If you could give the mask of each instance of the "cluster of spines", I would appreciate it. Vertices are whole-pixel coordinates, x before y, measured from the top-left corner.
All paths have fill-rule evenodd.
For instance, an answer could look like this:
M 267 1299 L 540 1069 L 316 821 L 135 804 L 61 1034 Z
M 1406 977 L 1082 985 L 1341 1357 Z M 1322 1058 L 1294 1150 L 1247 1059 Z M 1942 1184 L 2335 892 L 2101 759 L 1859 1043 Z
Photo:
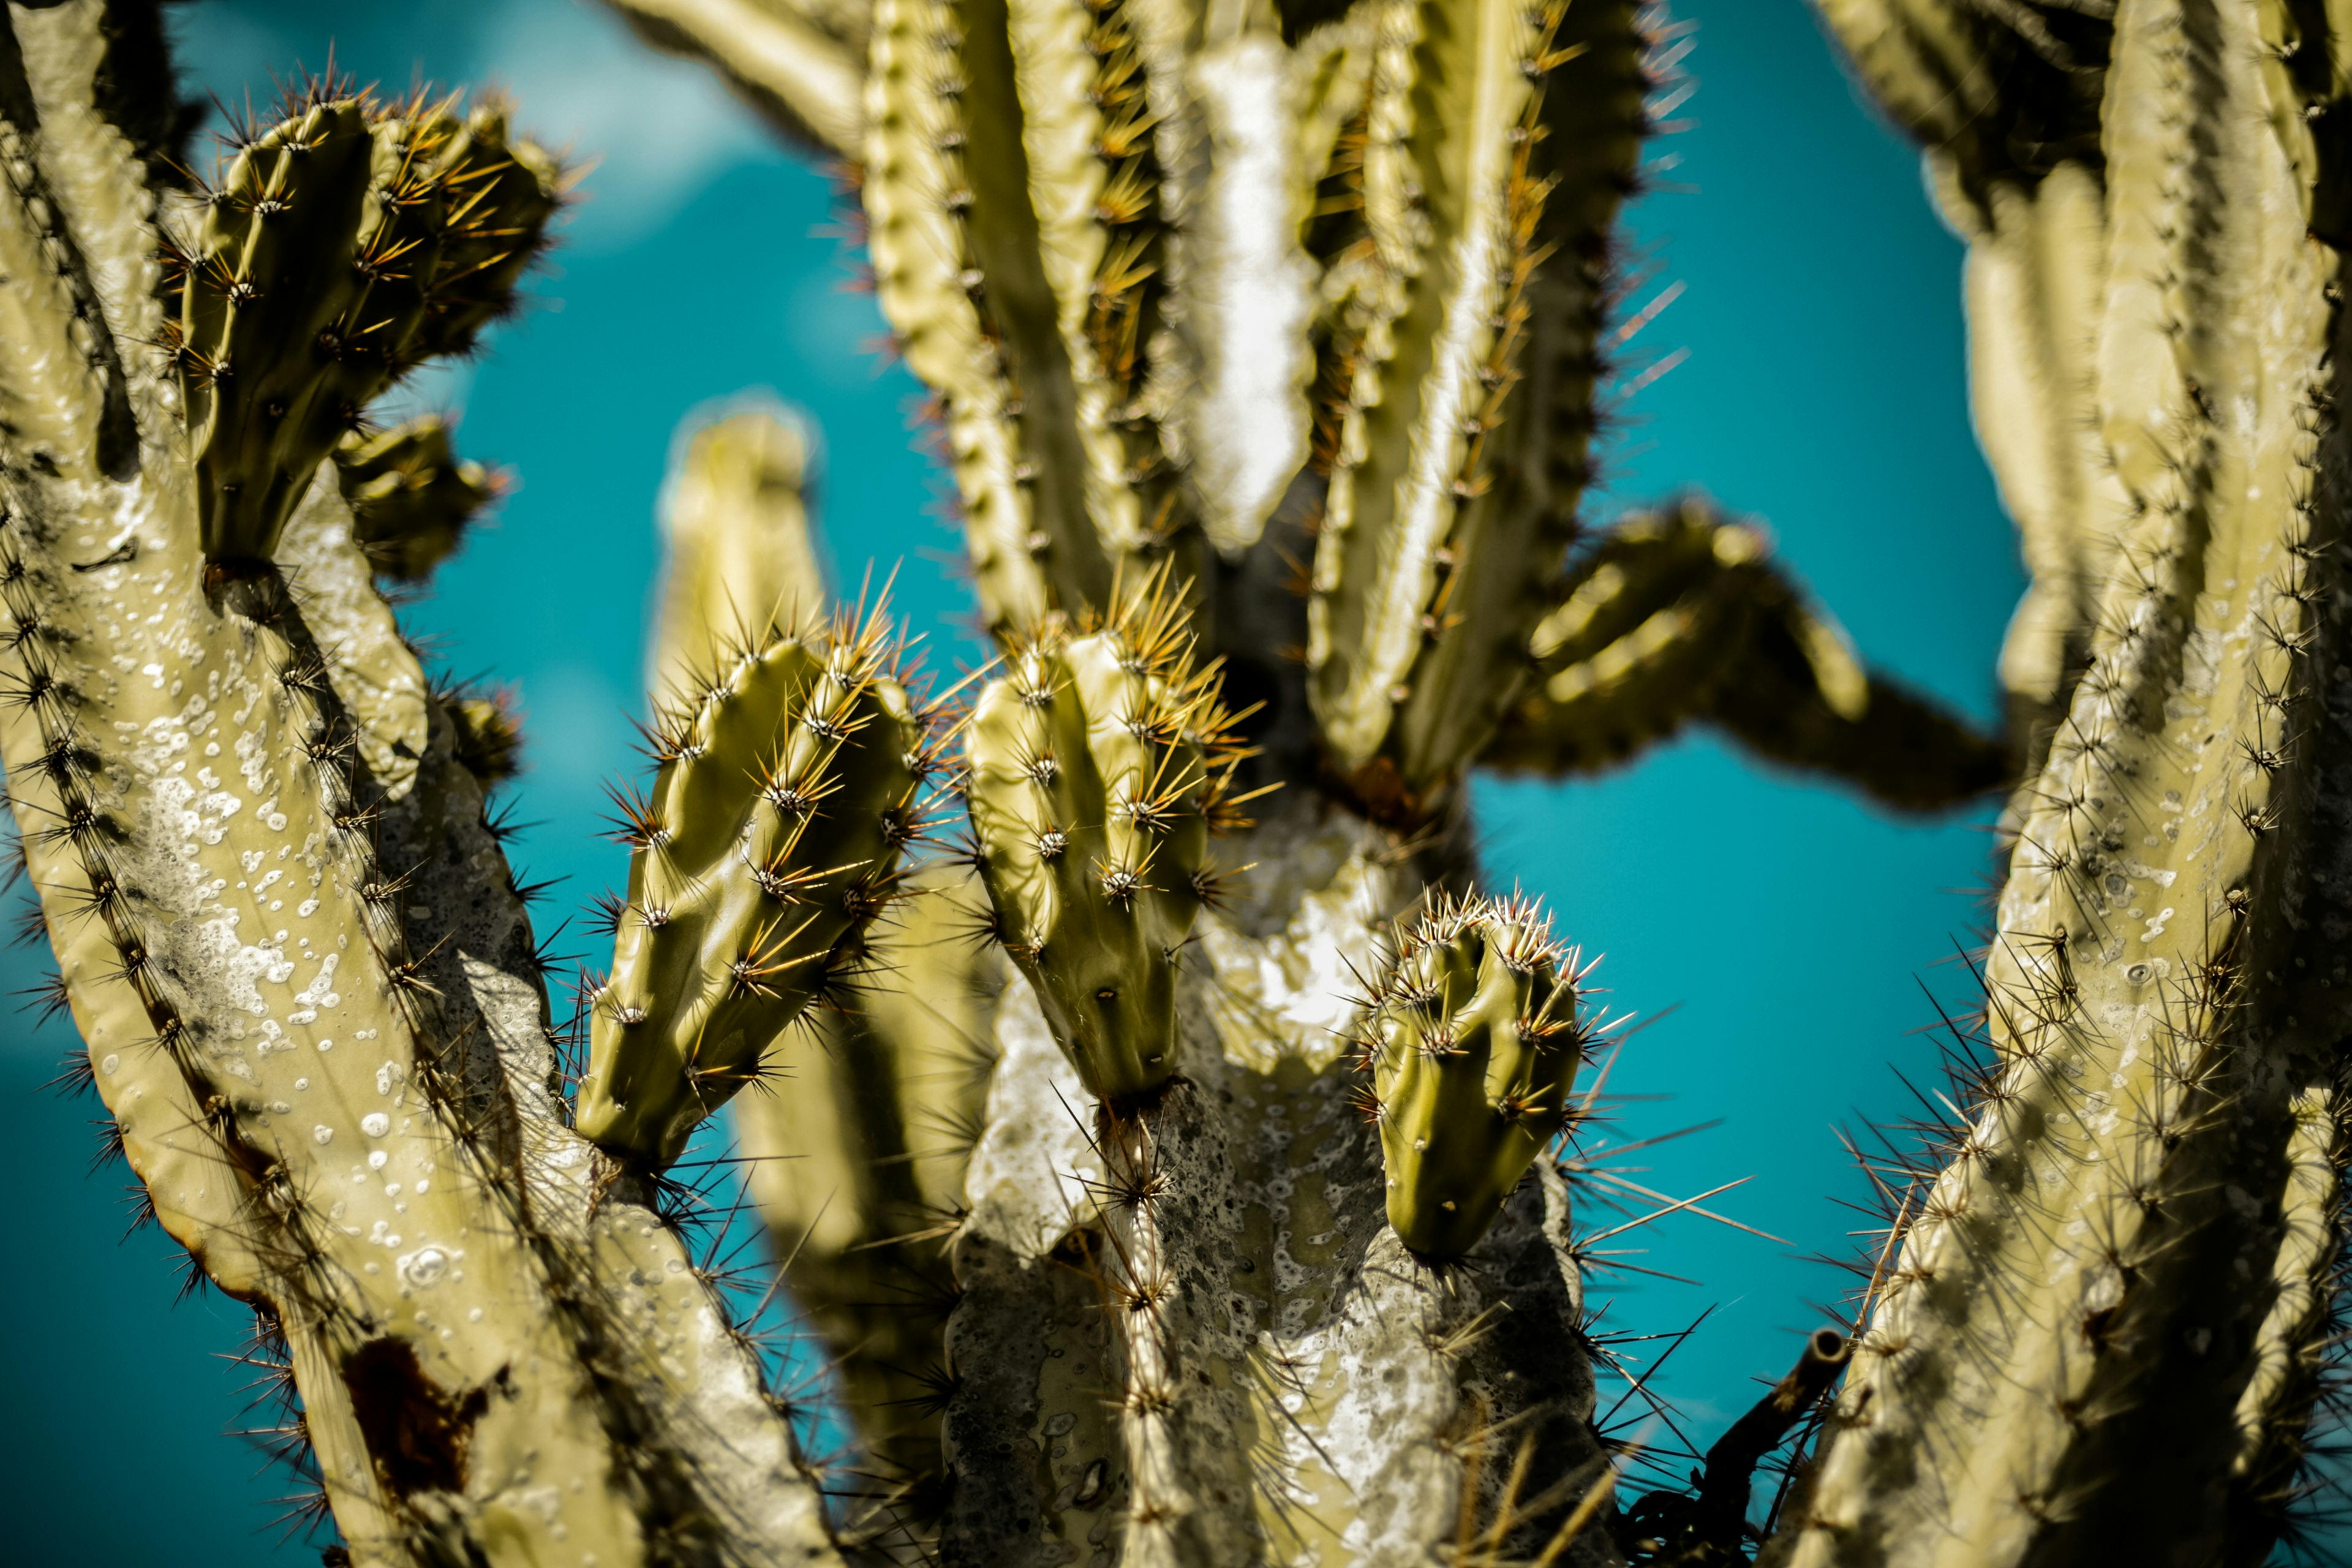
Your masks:
M 553 162 L 527 143 L 509 140 L 501 110 L 487 105 L 460 119 L 456 98 L 385 100 L 321 79 L 291 95 L 277 125 L 239 132 L 237 153 L 209 195 L 203 232 L 190 251 L 166 244 L 181 296 L 181 313 L 164 327 L 164 345 L 178 366 L 197 450 L 204 541 L 213 560 L 266 559 L 320 459 L 347 434 L 364 429 L 370 402 L 428 358 L 469 353 L 481 328 L 515 306 L 515 289 L 562 197 Z
M 985 579 L 996 552 L 1016 548 L 1028 557 L 1029 572 L 1049 586 L 1050 606 L 1069 616 L 1083 613 L 1102 563 L 1093 537 L 1064 537 L 1072 503 L 1056 494 L 1040 495 L 1076 485 L 1077 475 L 1046 470 L 1034 451 L 1023 374 L 991 292 L 973 215 L 976 197 L 971 172 L 973 120 L 967 100 L 970 80 L 968 23 L 956 6 L 936 4 L 930 7 L 940 31 L 933 44 L 940 65 L 930 87 L 940 102 L 940 126 L 933 144 L 941 184 L 937 196 L 956 241 L 955 282 L 965 297 L 979 334 L 977 362 L 966 374 L 994 384 L 993 402 L 1021 512 L 1018 542 L 1003 528 L 970 535 L 972 568 Z M 1017 103 L 1010 124 L 981 126 L 981 134 L 1006 140 L 999 153 L 1021 160 Z M 983 594 L 983 612 L 992 617 L 988 629 L 1002 640 L 1016 633 L 1018 623 Z M 1011 99 L 1013 90 L 1008 79 L 1001 89 Z
M 1356 1066 L 1371 1080 L 1360 1089 L 1358 1103 L 1379 1127 L 1386 1167 L 1390 1222 L 1411 1251 L 1434 1260 L 1467 1254 L 1496 1219 L 1503 1202 L 1566 1122 L 1568 1097 L 1589 1036 L 1579 1019 L 1580 989 L 1590 967 L 1552 938 L 1549 919 L 1533 900 L 1440 895 L 1392 935 L 1368 997 L 1355 1045 Z
M 1158 571 L 1098 618 L 1041 628 L 1006 659 L 1006 672 L 985 687 L 965 728 L 971 853 L 992 901 L 993 933 L 1034 982 L 1054 1032 L 1091 1092 L 1114 1100 L 1151 1092 L 1174 1071 L 1174 973 L 1199 910 L 1222 898 L 1224 878 L 1207 852 L 1208 837 L 1247 826 L 1247 795 L 1235 792 L 1235 768 L 1246 753 L 1223 698 L 1219 666 L 1197 664 L 1184 606 Z
M 383 432 L 352 431 L 333 450 L 339 486 L 352 512 L 356 540 L 378 574 L 404 584 L 421 582 L 458 548 L 469 525 L 509 488 L 505 476 L 477 462 L 457 458 L 451 447 L 449 421 L 426 416 Z
M 1161 171 L 1155 141 L 1158 120 L 1148 99 L 1148 70 L 1124 0 L 1082 0 L 1091 20 L 1085 47 L 1097 63 L 1088 99 L 1100 115 L 1092 151 L 1105 171 L 1094 214 L 1107 238 L 1090 287 L 1085 333 L 1098 371 L 1110 384 L 1109 417 L 1127 458 L 1121 480 L 1138 494 L 1141 542 L 1147 551 L 1166 546 L 1181 524 L 1182 494 L 1169 466 L 1157 416 L 1150 405 L 1150 355 L 1167 289 L 1167 225 L 1161 210 Z
M 696 689 L 680 695 L 646 732 L 656 775 L 645 791 L 619 790 L 616 837 L 633 847 L 629 896 L 606 906 L 616 940 L 612 974 L 589 985 L 590 1070 L 577 1106 L 582 1132 L 614 1152 L 659 1167 L 677 1159 L 696 1125 L 763 1072 L 768 1047 L 812 1005 L 841 1005 L 869 966 L 866 932 L 901 894 L 901 854 L 928 832 L 928 788 L 942 744 L 927 709 L 908 693 L 912 672 L 886 611 L 845 608 L 822 627 L 786 632 L 772 624 L 725 654 Z

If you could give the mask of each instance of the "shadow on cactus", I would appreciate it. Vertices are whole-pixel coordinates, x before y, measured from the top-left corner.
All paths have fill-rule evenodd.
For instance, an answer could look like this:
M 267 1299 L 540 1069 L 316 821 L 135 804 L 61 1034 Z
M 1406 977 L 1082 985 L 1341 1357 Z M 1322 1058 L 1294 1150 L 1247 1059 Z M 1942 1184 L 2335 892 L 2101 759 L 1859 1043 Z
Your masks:
M 1664 5 L 1617 0 L 1388 0 L 1193 13 L 1144 0 L 615 0 L 656 43 L 704 58 L 785 132 L 853 165 L 876 287 L 952 470 L 992 664 L 936 713 L 881 610 L 832 605 L 807 531 L 801 426 L 741 407 L 681 442 L 656 652 L 652 784 L 621 801 L 633 860 L 608 974 L 585 991 L 586 1072 L 565 1100 L 541 954 L 484 802 L 523 740 L 497 700 L 428 684 L 378 584 L 426 575 L 496 488 L 434 425 L 377 429 L 375 400 L 427 357 L 467 352 L 542 246 L 566 176 L 496 108 L 310 83 L 234 140 L 215 187 L 185 177 L 153 6 L 64 0 L 0 24 L 0 594 L 8 680 L 0 731 L 22 847 L 95 1084 L 163 1226 L 283 1351 L 340 1563 L 1396 1564 L 2258 1563 L 2289 1525 L 2324 1378 L 2343 1218 L 2342 695 L 2337 75 L 2325 8 L 2217 0 L 2023 10 L 1923 0 L 1823 0 L 1863 78 L 1927 144 L 1938 200 L 1968 236 L 1980 424 L 2035 574 L 2001 663 L 2012 732 L 1990 738 L 1873 673 L 1746 525 L 1691 500 L 1580 536 L 1611 393 L 1616 219 L 1684 45 Z M 1572 1140 L 1602 1103 L 1578 968 L 1533 906 L 1486 895 L 1465 779 L 1480 764 L 1563 775 L 1614 762 L 1692 721 L 1904 809 L 1941 809 L 2013 782 L 1982 1021 L 1992 1051 L 1944 1142 L 1900 1180 L 1862 1299 L 1676 1483 L 1618 1504 L 1640 1456 L 1594 1407 L 1592 1175 Z M 824 1459 L 663 1200 L 686 1141 L 731 1101 L 790 1288 L 835 1367 L 848 1451 Z M 925 853 L 930 774 L 960 745 L 969 864 Z M 1777 1452 L 1789 1482 L 1755 1524 L 1753 1480 Z

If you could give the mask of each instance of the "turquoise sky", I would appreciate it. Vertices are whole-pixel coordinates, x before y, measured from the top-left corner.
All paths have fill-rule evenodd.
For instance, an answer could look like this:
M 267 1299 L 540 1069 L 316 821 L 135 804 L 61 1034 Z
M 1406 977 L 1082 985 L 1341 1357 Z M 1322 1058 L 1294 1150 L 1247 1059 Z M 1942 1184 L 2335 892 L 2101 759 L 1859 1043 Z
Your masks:
M 565 0 L 211 0 L 182 9 L 183 61 L 194 84 L 227 100 L 327 54 L 367 79 L 502 83 L 519 97 L 521 122 L 597 164 L 532 308 L 475 364 L 410 395 L 464 413 L 462 447 L 513 469 L 520 488 L 410 616 L 451 670 L 514 682 L 530 719 L 520 860 L 572 909 L 623 875 L 621 854 L 595 836 L 604 783 L 625 771 L 655 545 L 652 516 L 673 428 L 699 405 L 763 387 L 807 409 L 826 447 L 821 510 L 842 578 L 900 562 L 900 607 L 953 649 L 964 633 L 938 479 L 911 446 L 912 383 L 864 351 L 884 330 L 869 299 L 852 293 L 827 178 L 789 158 L 697 69 L 645 55 L 598 9 Z M 1659 1380 L 1701 1446 L 1790 1359 L 1844 1279 L 1804 1255 L 1845 1252 L 1862 1188 L 1832 1127 L 1906 1110 L 1896 1071 L 1934 1081 L 1931 989 L 1958 997 L 1967 977 L 1950 960 L 1981 915 L 1990 846 L 1981 820 L 1898 823 L 1834 791 L 1768 774 L 1699 737 L 1596 783 L 1481 787 L 1490 872 L 1545 895 L 1601 968 L 1614 1007 L 1665 1017 L 1630 1047 L 1612 1087 L 1627 1097 L 1619 1140 L 1720 1123 L 1638 1157 L 1643 1183 L 1679 1196 L 1751 1176 L 1708 1205 L 1785 1238 L 1785 1246 L 1681 1215 L 1619 1239 L 1633 1263 L 1701 1282 L 1596 1279 L 1613 1331 L 1673 1331 L 1716 1309 Z M 1956 245 L 1929 214 L 1914 156 L 1862 109 L 1799 0 L 1677 0 L 1696 29 L 1683 130 L 1652 147 L 1657 185 L 1634 217 L 1635 305 L 1679 291 L 1628 352 L 1679 361 L 1635 400 L 1615 437 L 1601 512 L 1690 485 L 1769 522 L 1785 553 L 1876 662 L 1990 719 L 1995 645 L 2021 584 L 2012 540 L 1970 436 L 1965 408 Z M 169 1249 L 152 1231 L 121 1242 L 120 1169 L 84 1176 L 98 1107 L 36 1093 L 68 1038 L 20 1020 L 0 1034 L 0 1184 L 17 1195 L 0 1373 L 0 1470 L 16 1500 L 11 1546 L 45 1565 L 314 1563 L 267 1530 L 280 1480 L 229 1438 L 240 1374 L 212 1357 L 237 1341 L 242 1313 L 214 1294 L 174 1305 Z

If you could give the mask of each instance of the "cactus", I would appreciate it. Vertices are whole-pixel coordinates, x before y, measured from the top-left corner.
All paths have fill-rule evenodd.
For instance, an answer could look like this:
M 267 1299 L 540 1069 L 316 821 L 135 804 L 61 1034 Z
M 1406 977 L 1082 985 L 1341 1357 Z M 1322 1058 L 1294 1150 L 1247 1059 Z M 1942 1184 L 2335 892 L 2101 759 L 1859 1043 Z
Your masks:
M 661 766 L 646 794 L 623 796 L 621 836 L 635 847 L 627 899 L 613 911 L 616 939 L 611 975 L 593 993 L 589 1069 L 579 1089 L 578 1123 L 584 1135 L 617 1155 L 669 1164 L 696 1126 L 757 1076 L 767 1046 L 813 1002 L 837 994 L 860 970 L 865 931 L 895 897 L 900 850 L 919 835 L 927 758 L 921 712 L 908 698 L 887 620 L 877 611 L 796 634 L 771 626 L 656 722 L 650 748 Z
M 2001 427 L 1987 442 L 2037 572 L 2008 665 L 2039 672 L 2017 695 L 2061 708 L 2036 779 L 2021 791 L 1984 986 L 1991 1057 L 1944 1152 L 1900 1205 L 1844 1387 L 1778 1549 L 1789 1563 L 2263 1562 L 2282 1531 L 2321 1353 L 2311 1299 L 2341 1242 L 2333 1188 L 2346 1152 L 2336 1113 L 2345 1018 L 2339 955 L 2341 816 L 2334 778 L 2345 741 L 2335 641 L 2344 602 L 2339 396 L 2342 38 L 2333 12 L 2238 0 L 2137 0 L 2032 35 L 1968 6 L 1828 5 L 1864 79 L 1927 142 L 1938 188 L 1971 234 L 1979 404 L 2027 386 L 2083 414 L 2051 424 L 2082 469 L 2054 478 Z M 1962 128 L 1928 89 L 1959 79 L 1982 99 Z M 2095 598 L 2077 577 L 2104 553 L 2113 561 Z M 2007 124 L 2045 127 L 2040 139 L 1986 134 Z
M 1553 595 L 1555 605 L 1529 637 L 1534 681 L 1480 759 L 1489 768 L 1558 775 L 1612 765 L 1698 718 L 1708 720 L 1772 763 L 1837 776 L 1889 805 L 1916 811 L 1948 807 L 1993 787 L 2012 772 L 2009 750 L 1858 662 L 1844 635 L 1776 571 L 1765 534 L 1694 499 L 1667 512 L 1628 514 L 1571 563 Z
M 2352 716 L 2335 684 L 2345 462 L 2336 422 L 2341 90 L 2328 10 L 2276 0 L 2133 0 L 2061 10 L 1933 0 L 1822 0 L 1864 80 L 1927 143 L 1937 198 L 1967 236 L 1979 417 L 2034 576 L 2002 658 L 2010 729 L 1990 738 L 1871 670 L 1745 522 L 1686 500 L 1585 535 L 1615 222 L 1675 33 L 1658 5 L 1395 0 L 1200 11 L 1148 0 L 615 0 L 662 47 L 708 58 L 789 135 L 853 160 L 877 289 L 954 473 L 990 663 L 936 725 L 882 611 L 828 604 L 809 531 L 800 429 L 740 409 L 678 444 L 645 793 L 621 795 L 633 858 L 609 973 L 584 991 L 585 1074 L 564 1101 L 541 959 L 482 805 L 523 742 L 496 697 L 429 685 L 374 581 L 426 575 L 490 488 L 432 424 L 378 433 L 368 405 L 424 356 L 458 352 L 511 303 L 566 178 L 497 111 L 316 86 L 241 137 L 214 197 L 187 187 L 152 87 L 163 68 L 152 7 L 78 0 L 8 14 L 0 97 L 0 752 L 64 986 L 122 1145 L 168 1229 L 285 1344 L 302 1426 L 351 1561 L 405 1563 L 1890 1563 L 2260 1562 L 2284 1526 L 2322 1398 L 2344 1205 L 2342 767 Z M 1906 810 L 1958 805 L 2015 775 L 1984 1019 L 1992 1055 L 1949 1144 L 1896 1207 L 1853 1339 L 1828 1330 L 1678 1489 L 1618 1503 L 1622 1459 L 1598 1431 L 1580 1243 L 1577 1068 L 1604 1027 L 1537 909 L 1484 892 L 1465 778 L 1479 764 L 1563 774 L 1609 764 L 1693 721 Z M 670 1220 L 663 1169 L 730 1100 L 783 1268 L 837 1374 L 837 1409 L 801 1426 Z M 960 751 L 965 852 L 928 855 L 926 775 Z M 1793 1432 L 1804 1452 L 1770 1541 L 1745 1515 L 1757 1467 Z
M 1424 1258 L 1457 1258 L 1470 1252 L 1541 1151 L 1559 1132 L 1588 1036 L 1577 1027 L 1579 974 L 1574 959 L 1557 949 L 1538 910 L 1515 902 L 1446 900 L 1424 911 L 1398 935 L 1367 1015 L 1359 1049 L 1375 1081 L 1365 1101 L 1381 1126 L 1390 1223 L 1406 1247 Z
M 1053 633 L 1009 656 L 1009 672 L 984 688 L 967 723 L 968 787 L 977 860 L 1008 951 L 1033 984 L 1055 1036 L 1088 1092 L 1108 1101 L 1129 1101 L 1161 1086 L 1174 1071 L 1176 969 L 1200 909 L 1218 897 L 1219 875 L 1207 856 L 1210 831 L 1246 825 L 1228 787 L 1238 757 L 1213 671 L 1192 668 L 1189 642 L 1158 581 L 1126 597 L 1100 631 L 1070 639 Z
M 449 425 L 429 416 L 382 432 L 353 432 L 333 448 L 338 482 L 353 519 L 357 539 L 379 574 L 400 583 L 422 583 L 459 546 L 466 529 L 498 498 L 504 485 L 499 476 L 481 464 L 457 459 L 451 448 Z
M 208 195 L 204 226 L 179 262 L 182 309 L 169 333 L 185 390 L 208 559 L 266 561 L 320 462 L 378 395 L 429 356 L 465 353 L 482 326 L 512 308 L 514 287 L 560 197 L 553 161 L 531 143 L 509 139 L 501 109 L 480 106 L 460 120 L 456 100 L 388 103 L 341 92 L 329 80 L 281 122 L 252 137 Z

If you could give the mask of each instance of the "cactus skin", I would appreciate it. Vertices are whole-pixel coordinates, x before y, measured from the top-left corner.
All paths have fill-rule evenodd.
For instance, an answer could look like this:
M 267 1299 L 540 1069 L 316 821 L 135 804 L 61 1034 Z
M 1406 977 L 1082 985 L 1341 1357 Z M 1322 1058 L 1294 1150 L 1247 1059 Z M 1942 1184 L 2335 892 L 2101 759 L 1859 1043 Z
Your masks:
M 425 416 L 386 431 L 347 435 L 333 450 L 339 486 L 354 520 L 359 542 L 379 574 L 401 584 L 422 583 L 459 547 L 467 528 L 501 495 L 504 479 L 478 462 L 458 460 L 451 449 L 449 424 L 437 416 Z
M 207 574 L 200 551 L 200 491 L 155 294 L 156 224 L 201 220 L 149 184 L 140 146 L 109 121 L 108 82 L 144 68 L 115 52 L 159 47 L 152 32 L 86 1 L 13 14 L 0 29 L 0 58 L 39 110 L 37 128 L 0 105 L 10 161 L 0 199 L 0 248 L 47 247 L 60 268 L 10 271 L 5 308 L 26 329 L 0 345 L 0 402 L 29 415 L 0 437 L 0 599 L 7 613 L 7 750 L 19 826 L 52 873 L 40 890 L 74 1008 L 91 1031 L 94 1075 L 169 1225 L 213 1275 L 281 1327 L 320 1470 L 355 1562 L 635 1563 L 675 1551 L 802 1562 L 830 1557 L 814 1500 L 756 1371 L 671 1232 L 625 1190 L 600 1207 L 594 1155 L 563 1127 L 551 1097 L 544 996 L 508 877 L 425 683 L 351 542 L 348 516 L 305 543 L 299 595 L 266 565 L 226 579 Z M 316 505 L 341 511 L 332 479 L 309 487 Z
M 1173 608 L 1156 582 L 1130 596 L 1103 629 L 1077 638 L 1049 634 L 1009 659 L 1010 671 L 983 689 L 964 732 L 976 856 L 1008 950 L 1036 988 L 1053 1030 L 1090 1093 L 1109 1100 L 1127 1100 L 1156 1089 L 1176 1070 L 1175 971 L 1200 908 L 1217 895 L 1217 874 L 1208 857 L 1211 828 L 1229 825 L 1228 783 L 1236 750 L 1213 669 L 1197 670 Z
M 1557 775 L 1609 767 L 1698 719 L 1714 723 L 1766 760 L 1840 778 L 1888 805 L 1915 812 L 1949 808 L 2014 777 L 2009 747 L 1862 665 L 1841 630 L 1777 570 L 1765 534 L 1694 498 L 1665 510 L 1628 515 L 1600 537 L 1562 578 L 1553 608 L 1529 639 L 1534 678 L 1479 762 L 1491 769 Z
M 171 336 L 188 398 L 209 559 L 266 560 L 317 466 L 375 397 L 428 356 L 466 353 L 482 326 L 512 307 L 514 288 L 558 202 L 558 172 L 543 152 L 507 138 L 502 112 L 488 106 L 459 121 L 454 100 L 383 105 L 364 97 L 338 97 L 323 83 L 237 154 L 213 195 L 202 231 L 183 260 L 182 313 Z
M 1586 1039 L 1579 1027 L 1576 960 L 1558 948 L 1538 909 L 1515 901 L 1442 900 L 1398 931 L 1358 1046 L 1373 1082 L 1368 1106 L 1380 1123 L 1390 1222 L 1408 1249 L 1429 1259 L 1457 1259 L 1471 1252 L 1538 1156 L 1560 1131 Z
M 692 690 L 758 630 L 770 624 L 794 626 L 821 620 L 826 600 L 817 553 L 809 528 L 806 490 L 813 464 L 812 437 L 797 416 L 753 399 L 707 421 L 691 421 L 681 428 L 665 495 L 662 523 L 666 554 L 665 579 L 649 688 L 658 701 Z
M 677 1159 L 696 1125 L 757 1077 L 767 1047 L 813 1003 L 840 994 L 864 963 L 864 931 L 896 896 L 900 850 L 920 834 L 928 741 L 885 616 L 879 610 L 793 635 L 774 627 L 657 721 L 653 743 L 660 768 L 644 798 L 623 797 L 624 836 L 635 845 L 626 905 L 617 913 L 613 972 L 592 996 L 589 1068 L 578 1096 L 582 1133 L 613 1153 L 664 1166 Z
M 1813 1492 L 1779 1545 L 1793 1563 L 2260 1563 L 2276 1542 L 2288 1499 L 2277 1457 L 2296 1451 L 2307 1406 L 2278 1397 L 2283 1369 L 2317 1354 L 2307 1283 L 2335 1244 L 2315 1237 L 2313 1099 L 2334 1082 L 2347 1020 L 2338 936 L 2347 886 L 2338 779 L 2347 739 L 2338 665 L 2344 608 L 2341 253 L 2309 226 L 2346 172 L 2328 129 L 2343 100 L 2330 64 L 2344 43 L 2332 13 L 2240 0 L 2130 0 L 2116 11 L 2098 132 L 2105 252 L 2092 399 L 2105 461 L 2130 507 L 2066 710 L 2039 774 L 2011 807 L 2017 827 L 1986 971 L 1987 1027 L 1997 1053 L 1946 1154 L 1907 1202 L 1819 1456 Z
M 1499 0 L 1473 6 L 1394 4 L 1379 12 L 1381 35 L 1370 87 L 1363 178 L 1366 229 L 1376 264 L 1358 320 L 1334 332 L 1325 378 L 1342 390 L 1322 445 L 1332 454 L 1326 511 L 1317 545 L 1307 651 L 1316 709 L 1333 762 L 1375 808 L 1414 813 L 1484 744 L 1520 675 L 1522 642 L 1545 610 L 1540 587 L 1572 539 L 1588 444 L 1609 226 L 1632 178 L 1644 126 L 1640 42 L 1631 5 L 1527 5 Z

